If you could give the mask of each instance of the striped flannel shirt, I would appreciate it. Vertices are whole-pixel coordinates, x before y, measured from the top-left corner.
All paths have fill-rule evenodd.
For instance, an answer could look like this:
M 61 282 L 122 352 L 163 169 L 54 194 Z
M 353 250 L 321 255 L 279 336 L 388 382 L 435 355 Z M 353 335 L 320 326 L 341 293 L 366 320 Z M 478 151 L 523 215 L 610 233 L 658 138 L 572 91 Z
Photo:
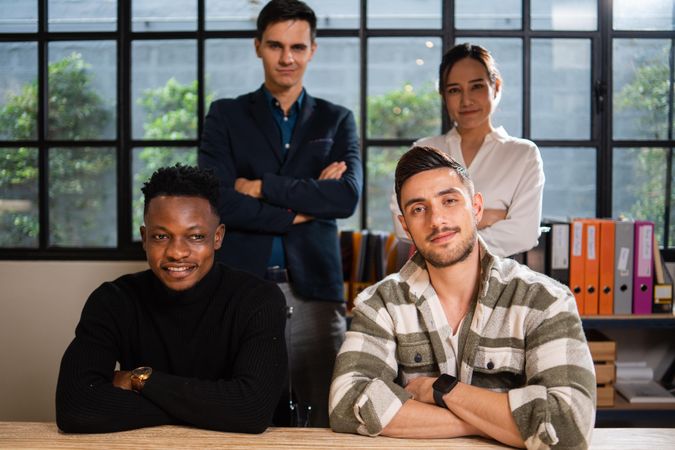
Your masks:
M 588 448 L 595 417 L 596 385 L 594 367 L 573 296 L 567 287 L 512 260 L 492 256 L 480 238 L 481 270 L 479 292 L 459 331 L 459 381 L 499 392 L 508 392 L 510 409 L 527 448 Z M 330 393 L 330 422 L 332 430 L 373 436 L 379 434 L 411 396 L 403 387 L 412 379 L 419 376 L 438 376 L 456 365 L 454 353 L 446 351 L 450 346 L 443 342 L 452 334 L 446 319 L 439 323 L 432 311 L 440 302 L 431 284 L 423 258 L 417 253 L 397 274 L 393 274 L 362 292 L 356 299 L 352 324 L 337 358 Z

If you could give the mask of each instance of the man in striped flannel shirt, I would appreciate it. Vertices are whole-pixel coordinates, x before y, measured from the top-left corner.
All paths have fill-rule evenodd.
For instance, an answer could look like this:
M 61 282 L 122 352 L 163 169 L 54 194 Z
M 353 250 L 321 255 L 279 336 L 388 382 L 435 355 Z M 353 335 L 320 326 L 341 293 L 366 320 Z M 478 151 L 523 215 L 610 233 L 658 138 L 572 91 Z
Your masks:
M 398 218 L 418 249 L 413 258 L 396 274 L 363 291 L 357 298 L 352 325 L 338 356 L 331 385 L 329 410 L 331 427 L 337 432 L 424 438 L 475 435 L 490 437 L 511 446 L 533 448 L 588 448 L 595 417 L 596 384 L 593 364 L 572 294 L 567 287 L 512 260 L 494 257 L 477 234 L 477 225 L 483 213 L 481 194 L 473 192 L 473 185 L 462 166 L 438 150 L 427 147 L 414 147 L 401 158 L 395 171 L 395 190 L 403 215 Z

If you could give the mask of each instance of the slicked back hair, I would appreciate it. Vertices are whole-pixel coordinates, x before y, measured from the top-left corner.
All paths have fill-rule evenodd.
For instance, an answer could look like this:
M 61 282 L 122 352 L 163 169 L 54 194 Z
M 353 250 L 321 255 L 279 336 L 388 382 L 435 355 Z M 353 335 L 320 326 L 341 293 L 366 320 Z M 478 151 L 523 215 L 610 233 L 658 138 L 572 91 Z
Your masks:
M 402 156 L 397 164 L 395 172 L 395 191 L 398 205 L 403 210 L 401 203 L 401 192 L 403 184 L 410 178 L 419 173 L 440 168 L 448 168 L 454 171 L 468 190 L 470 196 L 474 195 L 474 188 L 473 183 L 465 169 L 462 165 L 445 153 L 433 147 L 425 146 L 414 146 Z
M 145 182 L 141 190 L 144 195 L 144 214 L 146 213 L 151 200 L 156 197 L 161 196 L 196 197 L 203 198 L 208 201 L 214 214 L 219 217 L 218 209 L 219 191 L 219 181 L 211 169 L 201 169 L 196 167 L 177 164 L 174 166 L 161 168 L 154 172 L 149 180 Z
M 256 38 L 262 41 L 263 34 L 269 25 L 280 22 L 301 20 L 309 23 L 311 39 L 314 43 L 316 36 L 317 20 L 314 12 L 308 5 L 301 1 L 297 0 L 272 0 L 266 4 L 258 15 L 257 22 Z

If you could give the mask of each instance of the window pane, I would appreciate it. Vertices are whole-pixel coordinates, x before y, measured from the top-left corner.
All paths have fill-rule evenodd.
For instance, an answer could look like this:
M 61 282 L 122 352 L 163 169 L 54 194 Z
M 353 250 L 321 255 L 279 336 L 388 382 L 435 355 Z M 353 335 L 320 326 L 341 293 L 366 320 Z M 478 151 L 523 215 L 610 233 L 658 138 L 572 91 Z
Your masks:
M 39 246 L 38 173 L 38 151 L 34 148 L 0 148 L 0 247 L 19 247 L 34 248 Z
M 205 26 L 207 30 L 228 30 L 255 29 L 257 16 L 265 3 L 257 1 L 243 0 L 205 0 Z
M 533 139 L 590 139 L 591 133 L 591 50 L 590 39 L 532 39 L 532 70 L 531 125 Z
M 196 44 L 194 40 L 166 40 L 158 41 L 151 40 L 147 41 L 134 41 L 132 47 L 132 60 L 133 136 L 137 139 L 196 139 L 197 119 Z
M 641 0 L 637 7 L 635 0 L 613 0 L 613 26 L 615 30 L 673 30 L 675 23 L 675 4 L 673 0 Z
M 37 138 L 37 44 L 32 42 L 9 42 L 0 44 L 0 93 L 0 139 L 7 140 L 25 140 Z
M 132 31 L 142 32 L 143 31 L 191 31 L 197 29 L 197 0 L 132 0 Z
M 0 18 L 0 33 L 10 33 L 33 32 L 37 32 L 37 18 L 38 14 L 37 10 L 38 4 L 37 0 L 28 1 L 4 0 L 0 0 L 0 11 L 2 11 Z
M 132 197 L 132 236 L 134 241 L 140 241 L 140 227 L 143 223 L 143 219 L 144 197 L 141 191 L 143 184 L 150 179 L 151 175 L 158 169 L 162 167 L 172 166 L 178 163 L 185 165 L 197 166 L 197 153 L 196 148 L 186 148 L 176 147 L 166 148 L 148 147 L 146 148 L 134 148 L 132 152 L 132 187 L 131 191 Z
M 246 0 L 205 0 L 206 30 L 230 30 L 255 29 L 257 16 L 266 2 Z M 323 29 L 335 28 L 339 29 L 359 27 L 359 0 L 314 0 L 305 2 L 313 9 L 317 17 L 317 29 Z
M 441 43 L 438 38 L 371 38 L 368 43 L 368 138 L 406 138 L 415 139 L 440 133 L 441 119 L 441 100 L 437 90 L 438 83 L 437 74 L 440 61 Z
M 668 115 L 670 84 L 669 56 L 671 49 L 670 41 L 663 39 L 614 39 L 613 47 L 613 139 L 668 139 Z
M 252 39 L 210 39 L 205 42 L 206 102 L 207 109 L 211 101 L 221 98 L 231 98 L 258 89 L 265 79 L 261 61 L 256 56 Z M 310 62 L 310 71 L 312 66 Z
M 357 118 L 359 111 L 359 103 L 360 87 L 359 79 L 360 55 L 358 38 L 317 38 L 318 47 L 305 75 L 305 85 L 310 94 L 344 106 L 352 110 Z
M 72 0 L 49 0 L 48 5 L 48 16 L 49 14 L 48 27 L 49 31 L 115 31 L 117 27 L 117 0 L 98 0 L 94 1 Z M 25 1 L 20 3 L 29 3 Z
M 660 243 L 663 237 L 664 218 L 665 208 L 664 200 L 666 171 L 666 150 L 662 148 L 615 148 L 613 152 L 613 184 L 612 188 L 613 216 L 623 215 L 630 219 L 654 221 L 655 225 L 655 231 Z
M 367 168 L 367 184 L 365 193 L 368 199 L 367 216 L 367 228 L 371 230 L 393 231 L 394 229 L 389 204 L 393 192 L 394 180 L 394 172 L 399 159 L 408 149 L 408 147 L 370 147 L 368 151 Z
M 597 30 L 597 0 L 538 0 L 530 2 L 531 12 L 531 28 L 535 30 Z
M 482 1 L 468 0 L 457 0 L 455 3 L 455 24 L 457 29 L 485 29 L 489 30 L 500 29 L 522 29 L 522 0 L 486 0 Z
M 502 76 L 502 97 L 492 117 L 493 126 L 503 126 L 511 136 L 522 136 L 522 118 L 523 68 L 522 60 L 523 56 L 522 39 L 518 38 L 470 38 L 458 37 L 456 43 L 469 42 L 485 47 L 492 55 Z
M 398 1 L 393 2 L 389 0 L 369 0 L 367 3 L 367 26 L 370 28 L 401 28 L 424 29 L 436 29 L 441 28 L 441 10 L 442 0 L 434 0 Z
M 116 45 L 113 41 L 62 41 L 49 43 L 49 78 L 48 131 L 49 138 L 74 140 L 87 139 L 114 139 L 116 134 Z
M 543 161 L 546 181 L 544 186 L 543 213 L 543 218 L 595 217 L 596 213 L 596 149 L 592 148 L 545 147 L 540 149 Z
M 116 152 L 115 148 L 54 148 L 49 150 L 49 245 L 67 247 L 115 247 L 117 243 L 117 185 Z

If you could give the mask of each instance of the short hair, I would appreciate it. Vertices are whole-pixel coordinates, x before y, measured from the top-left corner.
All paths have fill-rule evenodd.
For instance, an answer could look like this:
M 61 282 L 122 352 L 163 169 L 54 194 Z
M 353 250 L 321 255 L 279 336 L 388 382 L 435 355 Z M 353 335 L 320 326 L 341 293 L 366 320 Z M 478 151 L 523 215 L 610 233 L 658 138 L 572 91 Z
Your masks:
M 311 40 L 314 41 L 316 37 L 317 20 L 314 12 L 308 5 L 301 1 L 297 0 L 270 0 L 263 8 L 260 12 L 257 19 L 257 25 L 256 38 L 262 41 L 263 34 L 269 25 L 280 22 L 301 20 L 309 23 L 310 27 Z
M 219 180 L 214 174 L 212 169 L 201 169 L 197 167 L 182 165 L 179 163 L 174 166 L 160 168 L 152 174 L 149 180 L 145 182 L 141 190 L 144 195 L 144 214 L 147 213 L 150 202 L 154 197 L 162 196 L 197 197 L 207 199 L 215 216 L 221 217 L 218 212 L 219 190 Z
M 468 190 L 470 195 L 473 195 L 474 191 L 473 183 L 464 167 L 450 156 L 440 150 L 433 147 L 425 146 L 414 146 L 400 158 L 397 164 L 395 172 L 395 191 L 398 205 L 403 210 L 401 203 L 401 193 L 403 184 L 410 178 L 419 173 L 440 168 L 448 168 L 454 171 Z
M 463 43 L 455 46 L 446 52 L 443 57 L 439 69 L 439 92 L 444 96 L 445 90 L 446 79 L 452 68 L 457 62 L 465 58 L 470 58 L 479 62 L 485 67 L 490 83 L 493 87 L 497 84 L 497 80 L 501 80 L 501 75 L 492 56 L 488 50 L 479 45 L 468 43 Z

